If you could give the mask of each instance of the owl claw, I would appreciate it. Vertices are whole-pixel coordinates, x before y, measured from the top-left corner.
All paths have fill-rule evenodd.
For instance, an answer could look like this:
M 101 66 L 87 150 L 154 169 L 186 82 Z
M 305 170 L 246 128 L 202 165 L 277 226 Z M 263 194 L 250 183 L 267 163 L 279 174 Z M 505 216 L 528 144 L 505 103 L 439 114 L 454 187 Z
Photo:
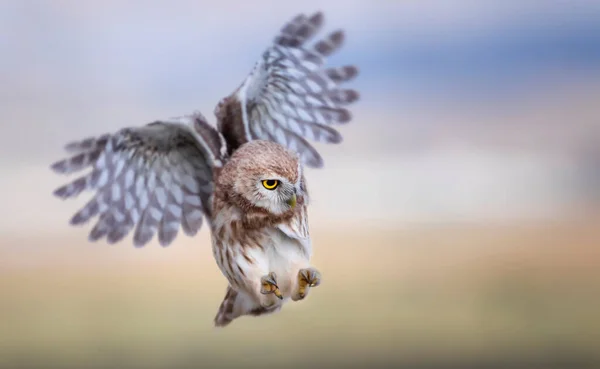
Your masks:
M 283 297 L 278 286 L 276 282 L 276 277 L 275 273 L 271 272 L 266 276 L 261 277 L 261 294 L 273 294 L 281 300 Z
M 293 301 L 301 300 L 305 298 L 308 292 L 309 288 L 316 287 L 321 284 L 321 278 L 320 274 L 316 269 L 312 268 L 307 268 L 305 269 L 301 269 L 298 273 L 298 290 L 296 294 L 292 298 Z

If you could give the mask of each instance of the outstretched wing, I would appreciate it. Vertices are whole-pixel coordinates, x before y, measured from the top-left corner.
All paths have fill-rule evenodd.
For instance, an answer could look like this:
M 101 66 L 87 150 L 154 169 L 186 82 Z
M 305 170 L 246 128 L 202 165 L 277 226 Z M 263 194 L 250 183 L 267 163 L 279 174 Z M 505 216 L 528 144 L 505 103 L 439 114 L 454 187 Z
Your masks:
M 157 232 L 160 245 L 167 246 L 174 240 L 181 226 L 187 235 L 195 235 L 201 227 L 204 215 L 211 217 L 210 197 L 213 191 L 213 170 L 223 165 L 225 150 L 223 137 L 208 124 L 199 112 L 191 115 L 164 121 L 157 121 L 141 127 L 123 129 L 118 132 L 69 144 L 65 147 L 73 156 L 52 165 L 52 169 L 58 173 L 69 174 L 91 167 L 91 172 L 56 190 L 54 194 L 63 199 L 75 197 L 85 190 L 95 191 L 94 197 L 71 218 L 71 225 L 81 225 L 96 216 L 100 217 L 88 236 L 90 240 L 95 241 L 105 237 L 109 243 L 120 242 L 135 226 L 134 245 L 140 247 L 149 242 Z
M 339 30 L 332 33 L 309 48 L 305 45 L 323 26 L 323 14 L 319 12 L 309 17 L 303 14 L 297 16 L 283 27 L 270 48 L 265 51 L 251 73 L 237 90 L 231 95 L 221 100 L 214 111 L 218 119 L 219 129 L 227 141 L 230 153 L 246 142 L 258 139 L 274 141 L 298 153 L 304 164 L 313 167 L 321 167 L 323 163 L 322 157 L 307 140 L 329 143 L 339 143 L 342 139 L 340 133 L 331 126 L 337 123 L 348 123 L 351 119 L 351 113 L 344 107 L 358 100 L 359 95 L 356 90 L 342 88 L 341 84 L 354 78 L 358 73 L 358 69 L 351 65 L 335 68 L 324 68 L 325 59 L 340 48 L 344 39 L 344 32 Z

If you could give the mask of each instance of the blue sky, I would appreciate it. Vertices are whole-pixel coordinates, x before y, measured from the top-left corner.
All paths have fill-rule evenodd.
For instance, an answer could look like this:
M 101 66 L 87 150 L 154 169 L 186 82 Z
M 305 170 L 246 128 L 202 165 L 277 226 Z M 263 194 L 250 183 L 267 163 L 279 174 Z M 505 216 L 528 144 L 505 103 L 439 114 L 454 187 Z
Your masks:
M 342 53 L 331 59 L 333 64 L 351 61 L 361 66 L 363 73 L 358 85 L 367 92 L 394 93 L 396 89 L 443 94 L 458 87 L 466 94 L 509 92 L 524 88 L 547 70 L 559 70 L 566 73 L 587 70 L 596 74 L 600 67 L 600 7 L 592 2 L 572 1 L 523 1 L 521 6 L 512 1 L 497 9 L 497 5 L 470 7 L 467 1 L 441 1 L 426 1 L 419 7 L 406 3 L 386 8 L 379 3 L 356 2 L 367 9 L 362 22 L 348 9 L 349 17 L 335 16 L 339 2 L 313 2 L 305 8 L 331 8 L 329 27 L 345 27 L 348 31 L 348 42 Z M 65 84 L 80 82 L 148 87 L 146 92 L 154 99 L 178 99 L 198 92 L 198 85 L 214 86 L 224 93 L 232 87 L 229 82 L 243 77 L 284 19 L 295 13 L 297 6 L 284 6 L 274 14 L 262 13 L 266 21 L 248 31 L 237 17 L 219 18 L 219 5 L 208 6 L 204 14 L 189 14 L 187 1 L 174 2 L 182 5 L 169 7 L 166 2 L 149 2 L 147 6 L 90 5 L 87 9 L 72 2 L 25 1 L 5 6 L 3 22 L 7 28 L 3 34 L 13 39 L 0 44 L 4 55 L 8 55 L 0 65 L 4 72 L 28 73 L 28 67 L 49 74 L 59 74 Z M 444 4 L 454 4 L 446 15 L 438 10 Z M 229 70 L 234 78 L 217 83 Z M 462 18 L 449 11 L 470 15 Z

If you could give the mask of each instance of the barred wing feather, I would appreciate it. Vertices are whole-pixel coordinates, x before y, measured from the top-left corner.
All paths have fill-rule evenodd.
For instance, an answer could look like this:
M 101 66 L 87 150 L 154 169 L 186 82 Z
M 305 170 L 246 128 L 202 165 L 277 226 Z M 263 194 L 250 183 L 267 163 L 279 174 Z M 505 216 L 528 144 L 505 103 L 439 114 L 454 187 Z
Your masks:
M 91 172 L 56 190 L 55 195 L 63 199 L 76 197 L 85 190 L 95 191 L 93 198 L 71 218 L 71 225 L 84 224 L 97 215 L 98 219 L 89 236 L 90 240 L 95 241 L 105 237 L 109 243 L 119 242 L 135 228 L 133 242 L 138 247 L 147 244 L 157 233 L 160 245 L 167 246 L 176 238 L 180 225 L 187 235 L 195 235 L 201 227 L 204 215 L 210 216 L 210 199 L 213 189 L 213 167 L 222 166 L 224 158 L 224 141 L 218 132 L 206 123 L 201 114 L 197 113 L 191 115 L 166 121 L 157 121 L 138 128 L 126 128 L 114 133 L 69 144 L 65 149 L 73 155 L 52 165 L 52 169 L 59 173 L 68 174 L 91 168 Z
M 227 141 L 230 150 L 234 150 L 242 144 L 255 139 L 272 140 L 298 153 L 304 164 L 313 167 L 320 167 L 324 164 L 321 156 L 308 141 L 339 143 L 342 139 L 341 135 L 332 125 L 339 123 L 348 123 L 351 119 L 351 112 L 345 107 L 360 98 L 358 92 L 352 89 L 343 89 L 341 84 L 354 78 L 358 73 L 356 66 L 346 66 L 338 68 L 324 68 L 327 57 L 339 49 L 343 43 L 344 35 L 343 31 L 336 31 L 310 48 L 304 46 L 319 30 L 323 23 L 323 14 L 319 12 L 311 16 L 299 15 L 285 25 L 275 39 L 272 46 L 265 51 L 251 73 L 237 90 L 230 96 L 221 100 L 215 111 L 219 119 L 220 129 Z

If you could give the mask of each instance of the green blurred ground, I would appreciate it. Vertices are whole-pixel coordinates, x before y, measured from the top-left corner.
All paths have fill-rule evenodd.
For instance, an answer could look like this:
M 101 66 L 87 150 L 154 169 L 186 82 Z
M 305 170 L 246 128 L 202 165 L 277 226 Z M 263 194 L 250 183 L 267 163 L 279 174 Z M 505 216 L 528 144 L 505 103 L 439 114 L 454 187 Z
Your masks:
M 326 230 L 313 227 L 316 266 L 322 271 L 324 282 L 306 301 L 288 306 L 279 314 L 263 318 L 241 318 L 222 331 L 212 328 L 212 319 L 225 291 L 225 282 L 212 260 L 206 232 L 195 240 L 183 239 L 166 250 L 155 244 L 140 251 L 126 245 L 113 246 L 86 244 L 83 229 L 68 236 L 38 235 L 3 238 L 18 247 L 2 247 L 0 258 L 0 368 L 127 368 L 308 367 L 314 364 L 349 367 L 373 367 L 391 364 L 413 368 L 490 367 L 565 368 L 600 367 L 600 228 L 597 219 L 567 224 L 473 227 L 444 226 L 415 229 L 378 228 L 370 224 L 348 230 Z

